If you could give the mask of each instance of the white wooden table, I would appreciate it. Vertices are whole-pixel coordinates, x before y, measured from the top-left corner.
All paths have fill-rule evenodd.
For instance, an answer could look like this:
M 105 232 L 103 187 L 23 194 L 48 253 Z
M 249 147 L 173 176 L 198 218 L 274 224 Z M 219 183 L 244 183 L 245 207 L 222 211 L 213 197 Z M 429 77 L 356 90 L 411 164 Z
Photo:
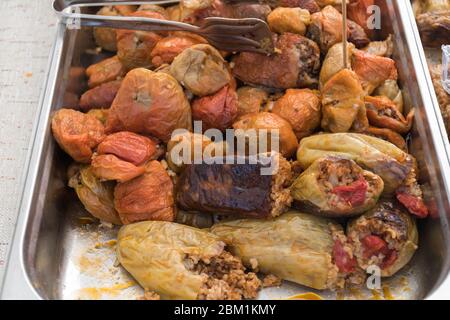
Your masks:
M 0 0 L 0 7 L 0 168 L 0 285 L 2 280 L 7 257 L 7 253 L 15 225 L 22 188 L 22 175 L 29 148 L 30 138 L 38 106 L 39 99 L 47 70 L 49 54 L 54 38 L 57 19 L 51 8 L 52 0 Z

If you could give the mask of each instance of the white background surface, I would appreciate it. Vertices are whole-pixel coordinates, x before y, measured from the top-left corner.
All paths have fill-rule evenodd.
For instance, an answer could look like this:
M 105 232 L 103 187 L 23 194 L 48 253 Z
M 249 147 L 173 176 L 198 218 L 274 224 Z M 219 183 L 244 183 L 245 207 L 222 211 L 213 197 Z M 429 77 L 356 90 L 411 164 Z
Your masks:
M 29 147 L 30 138 L 38 106 L 39 98 L 47 71 L 49 53 L 53 43 L 56 29 L 55 28 L 57 19 L 51 8 L 52 0 L 0 0 L 0 284 L 3 277 L 7 252 L 15 225 L 22 188 L 21 178 Z

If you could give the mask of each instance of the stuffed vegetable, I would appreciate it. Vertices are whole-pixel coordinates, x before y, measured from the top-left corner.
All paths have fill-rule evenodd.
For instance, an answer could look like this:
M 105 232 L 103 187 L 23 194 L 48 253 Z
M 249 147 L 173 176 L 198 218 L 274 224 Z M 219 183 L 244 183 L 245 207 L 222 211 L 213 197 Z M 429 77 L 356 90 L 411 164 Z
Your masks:
M 240 159 L 233 160 L 231 164 L 227 164 L 227 159 L 220 158 L 212 159 L 211 164 L 188 164 L 178 179 L 176 197 L 179 208 L 187 211 L 217 213 L 225 215 L 265 218 L 278 216 L 287 210 L 292 200 L 288 187 L 291 181 L 291 166 L 282 156 L 273 157 L 276 167 L 276 173 L 269 175 L 261 175 L 262 169 L 269 169 L 269 165 L 257 159 L 255 164 L 251 163 L 250 157 L 236 156 Z M 222 164 L 213 162 L 222 162 Z
M 349 239 L 354 245 L 354 253 L 360 267 L 365 270 L 371 265 L 375 265 L 381 268 L 381 276 L 386 277 L 393 275 L 402 268 L 409 262 L 417 248 L 418 240 L 418 233 L 415 220 L 406 212 L 400 208 L 394 202 L 381 202 L 378 206 L 360 217 L 350 221 L 347 227 L 347 235 Z
M 343 285 L 346 280 L 358 284 L 363 278 L 356 268 L 356 263 L 353 258 L 351 248 L 346 242 L 341 226 L 330 220 L 294 211 L 291 211 L 272 220 L 245 219 L 221 222 L 212 226 L 211 232 L 220 237 L 227 245 L 233 254 L 241 258 L 245 265 L 250 265 L 254 259 L 258 269 L 263 273 L 273 274 L 283 279 L 316 289 L 336 288 Z
M 330 156 L 329 157 L 318 159 L 296 179 L 291 188 L 291 193 L 297 206 L 304 211 L 332 217 L 346 217 L 360 214 L 374 207 L 383 191 L 384 185 L 383 180 L 375 174 L 369 171 L 364 170 L 352 160 Z
M 225 244 L 215 235 L 207 231 L 175 223 L 156 221 L 146 221 L 122 227 L 118 234 L 117 255 L 120 263 L 137 281 L 146 290 L 155 292 L 165 299 L 185 299 L 189 300 L 202 299 L 215 300 L 219 299 L 230 300 L 255 298 L 260 288 L 260 281 L 253 272 L 247 273 L 239 258 L 234 256 L 225 250 Z

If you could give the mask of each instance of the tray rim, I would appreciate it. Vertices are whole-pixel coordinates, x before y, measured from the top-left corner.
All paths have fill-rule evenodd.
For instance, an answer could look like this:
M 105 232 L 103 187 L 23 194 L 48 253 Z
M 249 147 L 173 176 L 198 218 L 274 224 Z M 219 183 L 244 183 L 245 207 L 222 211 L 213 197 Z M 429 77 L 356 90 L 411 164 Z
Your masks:
M 66 26 L 58 21 L 54 44 L 49 56 L 48 71 L 44 87 L 42 91 L 30 141 L 30 146 L 22 177 L 24 186 L 21 194 L 17 220 L 12 242 L 8 252 L 7 264 L 4 275 L 2 287 L 0 289 L 0 299 L 7 299 L 40 300 L 44 299 L 32 284 L 25 266 L 24 248 L 26 232 L 30 222 L 30 209 L 33 199 L 33 192 L 36 186 L 36 180 L 39 170 L 39 161 L 41 157 L 45 138 L 45 131 L 49 123 L 49 115 L 56 83 L 58 72 L 61 62 Z M 426 59 L 413 13 L 409 0 L 394 0 L 397 4 L 399 11 L 409 19 L 401 19 L 405 30 L 405 36 L 409 47 L 414 46 L 414 52 L 412 52 L 414 70 L 417 77 L 418 87 L 424 100 L 424 109 L 427 115 L 427 124 L 432 127 L 431 133 L 434 146 L 444 152 L 435 152 L 441 168 L 441 172 L 447 195 L 449 195 L 450 185 L 450 143 L 445 128 L 429 72 L 426 68 Z M 449 269 L 444 275 L 425 299 L 450 299 L 450 284 Z M 441 213 L 440 218 L 441 225 L 449 227 L 448 217 Z M 392 3 L 393 0 L 386 0 Z

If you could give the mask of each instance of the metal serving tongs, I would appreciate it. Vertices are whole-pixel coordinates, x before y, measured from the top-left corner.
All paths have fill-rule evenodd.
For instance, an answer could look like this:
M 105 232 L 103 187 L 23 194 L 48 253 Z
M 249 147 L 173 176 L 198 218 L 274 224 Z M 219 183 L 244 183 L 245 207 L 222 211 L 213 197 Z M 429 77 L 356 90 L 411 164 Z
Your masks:
M 260 19 L 253 18 L 237 19 L 232 19 L 216 17 L 212 17 L 206 18 L 201 26 L 195 26 L 187 23 L 149 18 L 137 17 L 104 16 L 80 13 L 79 7 L 85 7 L 109 5 L 166 4 L 175 3 L 180 2 L 172 0 L 160 1 L 131 1 L 109 0 L 54 0 L 53 7 L 56 12 L 64 23 L 76 21 L 80 26 L 99 27 L 107 27 L 121 29 L 127 29 L 149 31 L 185 31 L 194 33 L 203 37 L 212 45 L 218 49 L 231 52 L 246 51 L 269 54 L 273 53 L 274 49 L 271 32 L 266 22 Z

